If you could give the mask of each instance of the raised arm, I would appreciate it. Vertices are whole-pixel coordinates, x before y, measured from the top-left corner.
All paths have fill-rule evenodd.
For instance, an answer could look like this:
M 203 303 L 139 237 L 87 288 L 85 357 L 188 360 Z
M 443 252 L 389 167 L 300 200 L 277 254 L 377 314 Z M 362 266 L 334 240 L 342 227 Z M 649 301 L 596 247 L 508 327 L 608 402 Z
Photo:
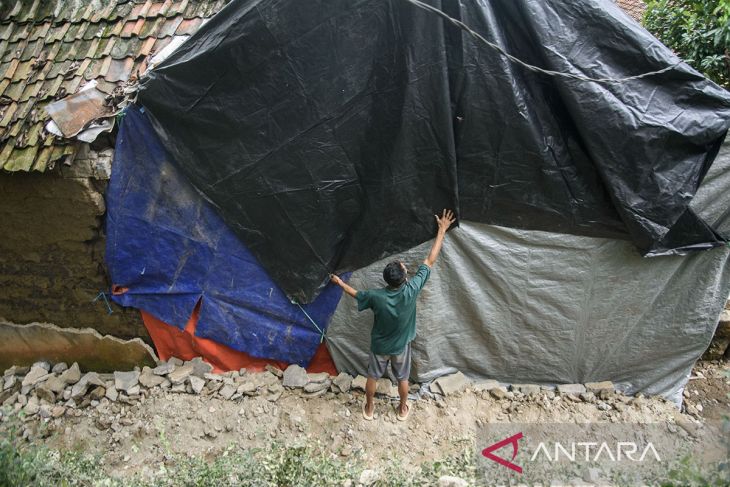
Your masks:
M 455 219 L 453 211 L 444 209 L 441 217 L 434 215 L 438 225 L 437 235 L 434 243 L 428 256 L 424 261 L 425 265 L 432 267 L 436 260 L 440 252 L 446 232 L 450 226 L 454 223 Z
M 330 277 L 333 283 L 338 285 L 342 288 L 345 293 L 356 298 L 357 290 L 353 288 L 346 283 L 340 278 L 333 274 Z

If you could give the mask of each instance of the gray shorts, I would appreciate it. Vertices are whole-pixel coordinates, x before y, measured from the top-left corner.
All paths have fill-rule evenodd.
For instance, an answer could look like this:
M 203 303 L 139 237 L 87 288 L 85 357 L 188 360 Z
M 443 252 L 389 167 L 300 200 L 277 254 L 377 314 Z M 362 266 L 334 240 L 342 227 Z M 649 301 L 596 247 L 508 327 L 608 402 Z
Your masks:
M 379 379 L 385 374 L 388 361 L 390 361 L 392 371 L 398 381 L 408 380 L 410 375 L 411 361 L 411 343 L 409 342 L 403 352 L 398 355 L 376 355 L 371 351 L 369 356 L 368 371 L 368 377 Z

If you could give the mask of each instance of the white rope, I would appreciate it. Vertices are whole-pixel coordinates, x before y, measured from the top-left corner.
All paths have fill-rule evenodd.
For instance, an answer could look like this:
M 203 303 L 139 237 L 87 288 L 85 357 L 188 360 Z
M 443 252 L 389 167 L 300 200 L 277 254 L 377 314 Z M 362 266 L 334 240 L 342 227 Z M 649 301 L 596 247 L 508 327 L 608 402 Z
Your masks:
M 447 21 L 465 31 L 479 41 L 496 50 L 501 54 L 513 62 L 531 71 L 551 76 L 555 76 L 584 81 L 603 83 L 619 83 L 660 74 L 670 71 L 684 62 L 681 60 L 676 63 L 659 70 L 622 78 L 593 78 L 577 74 L 554 71 L 541 68 L 527 63 L 505 51 L 502 47 L 489 41 L 466 25 L 462 22 L 449 16 L 442 11 L 430 5 L 424 3 L 419 0 L 404 0 L 415 6 L 440 16 Z

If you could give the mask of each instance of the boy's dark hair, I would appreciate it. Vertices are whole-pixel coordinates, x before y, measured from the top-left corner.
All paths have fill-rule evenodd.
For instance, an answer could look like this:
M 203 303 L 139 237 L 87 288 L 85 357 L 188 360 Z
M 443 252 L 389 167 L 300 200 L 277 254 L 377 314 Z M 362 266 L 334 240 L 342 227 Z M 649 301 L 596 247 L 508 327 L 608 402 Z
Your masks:
M 400 261 L 394 261 L 388 264 L 387 264 L 383 272 L 383 277 L 387 284 L 391 287 L 398 287 L 404 282 L 406 277 L 406 273 Z

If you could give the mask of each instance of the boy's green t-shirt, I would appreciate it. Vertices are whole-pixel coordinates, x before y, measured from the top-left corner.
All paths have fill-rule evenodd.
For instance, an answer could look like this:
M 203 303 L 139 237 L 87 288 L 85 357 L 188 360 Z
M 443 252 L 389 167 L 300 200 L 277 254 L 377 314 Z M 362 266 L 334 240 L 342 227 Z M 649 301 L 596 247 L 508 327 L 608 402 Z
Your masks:
M 415 338 L 416 332 L 416 303 L 417 297 L 430 275 L 430 267 L 421 263 L 415 276 L 397 289 L 386 288 L 358 291 L 356 295 L 359 311 L 372 308 L 374 315 L 374 323 L 371 334 L 371 351 L 377 355 L 397 355 L 403 352 L 407 344 Z

